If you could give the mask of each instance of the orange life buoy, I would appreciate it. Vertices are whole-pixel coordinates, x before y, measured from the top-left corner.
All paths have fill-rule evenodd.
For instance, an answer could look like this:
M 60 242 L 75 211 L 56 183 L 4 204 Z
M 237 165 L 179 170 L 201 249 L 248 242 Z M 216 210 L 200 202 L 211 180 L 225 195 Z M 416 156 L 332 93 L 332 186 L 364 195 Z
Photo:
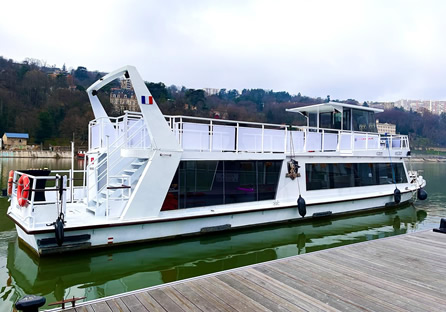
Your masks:
M 14 175 L 14 171 L 12 169 L 9 173 L 8 184 L 7 195 L 10 196 L 11 196 L 12 192 L 13 180 Z
M 23 175 L 22 175 L 18 181 L 17 192 L 17 198 L 19 206 L 23 207 L 27 206 L 30 187 L 30 182 L 29 177 L 25 174 Z

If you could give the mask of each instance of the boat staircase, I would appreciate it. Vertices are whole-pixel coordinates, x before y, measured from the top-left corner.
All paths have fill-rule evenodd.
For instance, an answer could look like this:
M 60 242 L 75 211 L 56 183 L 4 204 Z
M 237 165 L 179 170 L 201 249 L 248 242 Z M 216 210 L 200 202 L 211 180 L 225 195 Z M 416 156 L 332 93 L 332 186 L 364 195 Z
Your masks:
M 126 122 L 125 131 L 121 124 L 116 123 L 113 127 L 118 134 L 114 142 L 108 143 L 110 136 L 106 137 L 105 148 L 94 151 L 90 155 L 93 159 L 87 166 L 88 177 L 87 190 L 87 210 L 97 216 L 103 216 L 111 218 L 120 217 L 122 212 L 138 182 L 144 170 L 149 162 L 149 154 L 150 144 L 147 144 L 148 140 L 148 134 L 144 123 L 142 119 L 129 124 Z

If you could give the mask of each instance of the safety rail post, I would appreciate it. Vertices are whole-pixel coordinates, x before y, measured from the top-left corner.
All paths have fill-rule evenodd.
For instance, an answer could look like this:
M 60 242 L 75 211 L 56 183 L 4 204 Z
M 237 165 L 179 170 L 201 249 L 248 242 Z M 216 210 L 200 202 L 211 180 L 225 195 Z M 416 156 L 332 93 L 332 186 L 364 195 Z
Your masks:
M 33 177 L 32 190 L 35 190 L 36 189 L 37 181 L 37 177 Z M 31 193 L 31 197 L 30 204 L 33 205 L 34 205 L 35 195 L 35 191 L 32 191 Z M 31 210 L 34 211 L 34 209 Z
M 341 131 L 339 130 L 337 130 L 337 142 L 336 151 L 339 152 L 340 150 L 341 133 Z
M 288 128 L 289 127 L 285 126 L 285 131 L 284 146 L 284 152 L 286 155 L 287 151 L 287 142 L 288 132 Z M 292 131 L 292 129 L 289 130 Z
M 353 152 L 355 150 L 354 145 L 354 141 L 355 135 L 353 131 L 350 131 L 351 135 L 351 151 Z
M 325 151 L 324 147 L 325 137 L 325 131 L 324 129 L 320 129 L 322 130 L 321 137 L 321 152 L 324 152 Z
M 85 153 L 84 156 L 83 174 L 83 189 L 85 192 L 86 188 L 87 174 L 87 153 Z M 85 197 L 85 194 L 84 195 Z
M 128 112 L 126 112 L 124 118 L 124 142 L 126 143 L 124 143 L 127 148 L 129 147 L 128 144 L 128 123 L 129 121 L 128 116 Z
M 73 203 L 74 191 L 74 139 L 71 143 L 71 149 L 72 151 L 70 176 L 70 203 Z
M 264 126 L 262 123 L 262 127 L 261 142 L 261 153 L 264 153 Z M 254 142 L 256 142 L 255 138 L 254 137 Z
M 106 202 L 105 213 L 106 217 L 108 217 L 109 201 L 109 192 L 108 188 L 109 184 L 109 136 L 106 136 L 107 153 L 106 158 L 106 188 L 105 186 L 106 192 Z M 98 190 L 98 195 L 96 196 L 100 195 L 100 190 Z M 99 202 L 99 198 L 97 198 L 98 200 Z
M 60 195 L 58 191 L 56 191 L 56 211 L 57 213 L 55 214 L 59 216 L 59 207 L 60 203 L 58 202 L 62 199 L 60 199 Z M 54 184 L 54 188 L 57 189 L 58 189 L 59 185 L 60 174 L 56 174 L 55 177 Z
M 368 133 L 366 133 L 366 142 L 365 149 L 367 152 L 368 148 Z
M 239 149 L 239 122 L 237 122 L 236 125 L 236 148 L 235 152 L 238 153 Z
M 181 116 L 180 118 L 179 125 L 178 129 L 180 138 L 180 144 L 182 148 L 184 148 L 183 143 L 183 135 L 184 137 L 183 133 L 184 129 L 183 131 L 183 120 Z
M 213 138 L 213 122 L 214 121 L 210 120 L 209 131 L 209 151 L 212 152 Z
M 91 150 L 92 148 L 92 144 L 91 129 L 92 121 L 89 122 L 88 131 L 88 148 L 89 146 L 88 150 Z
M 65 216 L 66 214 L 66 192 L 63 192 L 61 202 L 61 210 Z M 62 185 L 62 188 L 65 189 L 67 188 L 67 178 L 66 176 L 62 176 L 62 182 L 61 180 Z M 73 195 L 71 195 L 71 198 L 73 198 Z

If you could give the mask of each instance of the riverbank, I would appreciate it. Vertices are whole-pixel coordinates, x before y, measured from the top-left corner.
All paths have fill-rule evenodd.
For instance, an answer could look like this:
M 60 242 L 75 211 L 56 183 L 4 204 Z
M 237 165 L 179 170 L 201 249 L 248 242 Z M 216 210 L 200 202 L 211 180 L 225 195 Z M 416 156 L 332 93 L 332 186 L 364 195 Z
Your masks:
M 427 155 L 412 155 L 410 159 L 411 162 L 446 162 L 446 158 L 445 156 Z
M 53 158 L 57 159 L 62 158 L 71 158 L 71 151 L 34 151 L 30 150 L 18 151 L 10 151 L 2 150 L 4 151 L 0 151 L 0 158 Z

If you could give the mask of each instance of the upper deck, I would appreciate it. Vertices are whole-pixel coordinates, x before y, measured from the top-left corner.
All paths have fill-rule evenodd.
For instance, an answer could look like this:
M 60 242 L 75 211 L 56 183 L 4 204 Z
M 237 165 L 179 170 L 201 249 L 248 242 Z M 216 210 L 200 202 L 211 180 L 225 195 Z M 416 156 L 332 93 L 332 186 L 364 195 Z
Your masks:
M 347 130 L 321 127 L 322 122 L 315 126 L 297 126 L 204 118 L 184 116 L 164 116 L 170 128 L 184 152 L 243 153 L 282 153 L 289 155 L 324 153 L 353 154 L 369 156 L 388 156 L 387 149 L 393 156 L 408 157 L 409 143 L 407 135 L 385 135 L 374 132 Z M 101 118 L 91 121 L 89 127 L 89 145 L 90 151 L 107 147 L 107 137 L 110 144 L 125 149 L 148 149 L 152 147 L 149 135 L 141 114 L 134 112 L 126 112 L 123 116 L 115 118 Z

